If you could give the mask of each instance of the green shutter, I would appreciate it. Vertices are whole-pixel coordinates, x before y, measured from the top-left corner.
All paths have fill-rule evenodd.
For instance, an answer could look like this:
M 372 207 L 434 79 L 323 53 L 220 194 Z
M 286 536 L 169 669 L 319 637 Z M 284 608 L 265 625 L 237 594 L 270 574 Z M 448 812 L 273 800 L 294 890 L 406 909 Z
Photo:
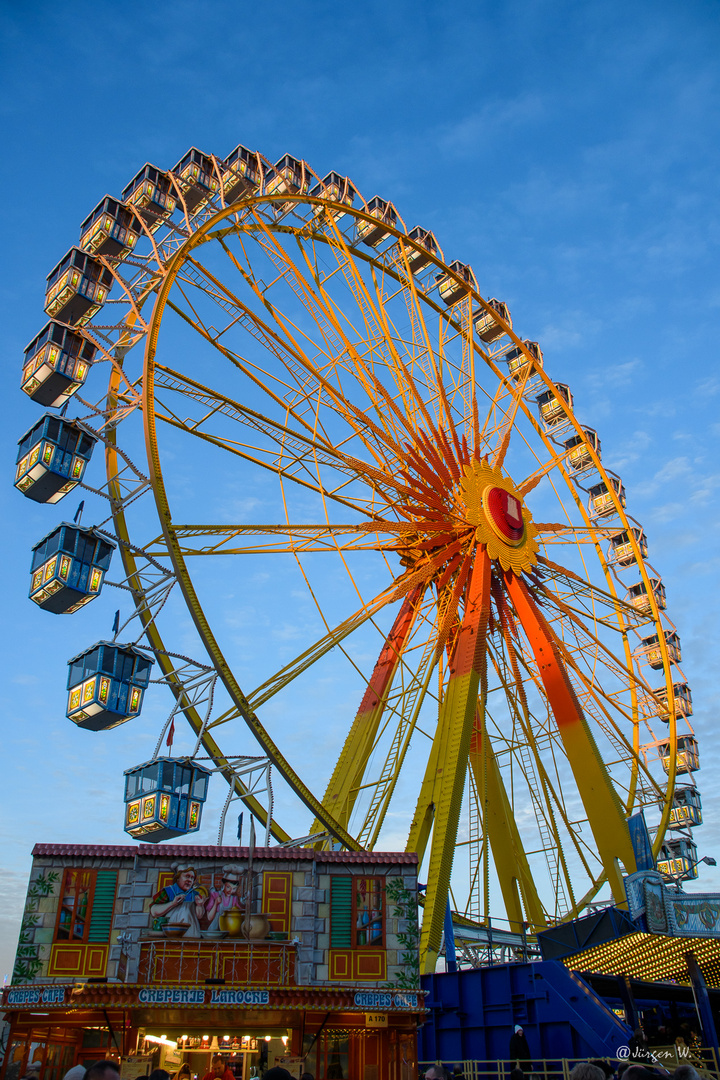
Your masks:
M 98 871 L 96 881 L 88 939 L 89 943 L 104 943 L 109 941 L 113 912 L 117 879 L 117 871 Z
M 331 877 L 331 948 L 352 948 L 352 877 Z

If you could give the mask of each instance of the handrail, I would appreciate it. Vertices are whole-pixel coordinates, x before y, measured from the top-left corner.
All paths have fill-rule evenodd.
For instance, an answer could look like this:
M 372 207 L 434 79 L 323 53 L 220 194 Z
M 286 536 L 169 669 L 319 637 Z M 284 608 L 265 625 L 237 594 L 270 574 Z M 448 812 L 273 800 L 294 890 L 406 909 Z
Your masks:
M 688 1051 L 683 1054 L 682 1049 L 672 1044 L 666 1047 L 651 1047 L 650 1051 L 657 1060 L 655 1064 L 666 1067 L 670 1073 L 679 1064 L 692 1064 L 703 1079 L 710 1080 L 720 1080 L 720 1067 L 714 1047 L 684 1048 Z M 508 1080 L 514 1063 L 507 1059 L 481 1059 L 465 1060 L 450 1058 L 444 1060 L 418 1061 L 420 1076 L 433 1065 L 440 1065 L 452 1071 L 454 1065 L 462 1066 L 464 1080 Z M 546 1080 L 569 1080 L 570 1072 L 576 1064 L 599 1059 L 587 1057 L 574 1058 L 532 1059 L 532 1068 L 526 1076 Z M 601 1058 L 617 1068 L 628 1063 L 628 1057 L 605 1057 Z

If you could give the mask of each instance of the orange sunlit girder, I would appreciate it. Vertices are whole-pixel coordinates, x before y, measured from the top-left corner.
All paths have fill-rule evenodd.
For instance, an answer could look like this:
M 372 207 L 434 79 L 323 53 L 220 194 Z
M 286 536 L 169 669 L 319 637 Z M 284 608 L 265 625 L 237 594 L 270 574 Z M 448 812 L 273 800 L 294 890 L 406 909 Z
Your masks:
M 524 580 L 508 570 L 504 575 L 504 583 L 518 618 L 529 640 L 563 745 L 577 785 L 616 903 L 625 903 L 625 894 L 619 862 L 624 865 L 626 873 L 633 873 L 636 867 L 634 852 L 622 806 L 602 761 L 590 729 L 562 661 L 550 627 L 541 613 Z
M 324 796 L 323 805 L 337 821 L 342 821 L 347 826 L 356 801 L 386 704 L 387 697 L 418 611 L 424 590 L 423 585 L 416 585 L 406 596 L 386 639 Z M 312 832 L 322 831 L 322 824 L 315 822 Z

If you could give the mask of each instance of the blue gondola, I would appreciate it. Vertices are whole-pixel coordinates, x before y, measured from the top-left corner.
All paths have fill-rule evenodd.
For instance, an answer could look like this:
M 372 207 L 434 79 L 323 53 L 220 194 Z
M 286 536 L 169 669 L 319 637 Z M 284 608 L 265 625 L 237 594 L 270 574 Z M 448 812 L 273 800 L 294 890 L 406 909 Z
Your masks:
M 621 507 L 625 507 L 626 503 L 625 489 L 619 477 L 609 475 L 610 488 L 604 481 L 589 487 L 588 512 L 593 519 L 612 515 L 617 513 L 615 500 L 612 493 L 611 488 L 613 489 Z
M 241 197 L 257 190 L 261 186 L 263 173 L 262 159 L 258 153 L 253 152 L 239 144 L 221 165 L 221 175 L 224 200 L 227 205 Z
M 596 431 L 588 427 L 583 427 L 585 438 L 577 433 L 563 442 L 567 452 L 566 460 L 573 472 L 580 472 L 594 465 L 590 448 L 594 450 L 597 457 L 601 457 L 601 443 Z
M 188 758 L 182 759 L 161 757 L 125 771 L 126 780 L 125 795 L 125 831 L 134 838 L 150 842 L 174 838 L 198 831 L 201 821 L 202 807 L 207 797 L 208 782 L 211 771 Z
M 80 727 L 95 731 L 112 728 L 139 714 L 141 710 L 144 691 L 148 684 L 154 658 L 134 645 L 120 645 L 102 640 L 68 662 L 69 671 L 67 687 L 69 692 L 67 716 Z
M 81 325 L 88 321 L 104 304 L 113 283 L 113 274 L 95 258 L 77 247 L 73 247 L 47 277 L 45 311 L 49 317 L 74 325 Z
M 15 486 L 25 495 L 35 501 L 46 503 L 56 503 L 81 481 L 97 440 L 73 421 L 47 413 L 19 440 Z
M 673 799 L 669 822 L 670 827 L 684 828 L 697 826 L 702 824 L 702 804 L 700 794 L 696 787 L 687 785 L 676 788 L 673 794 Z M 661 810 L 664 804 L 659 799 L 658 804 Z
M 122 191 L 122 200 L 132 205 L 138 210 L 150 231 L 155 232 L 174 212 L 177 200 L 168 174 L 147 163 L 143 167 Z
M 683 838 L 681 839 L 666 839 L 661 848 L 657 863 L 657 871 L 672 877 L 678 877 L 694 879 L 698 877 L 697 864 L 697 849 L 695 843 L 691 840 Z
M 80 247 L 91 254 L 103 254 L 111 256 L 126 255 L 132 251 L 136 244 L 141 227 L 136 216 L 122 203 L 107 194 L 81 224 Z
M 683 774 L 699 771 L 699 751 L 697 741 L 694 736 L 679 736 L 677 740 L 676 763 L 676 773 Z M 664 770 L 669 775 L 671 759 L 670 744 L 666 743 L 659 746 L 659 752 Z
M 42 608 L 53 613 L 72 613 L 99 595 L 116 544 L 94 530 L 65 522 L 56 527 L 33 547 L 30 598 Z
M 375 246 L 388 236 L 388 230 L 385 226 L 397 227 L 397 214 L 392 204 L 376 196 L 367 204 L 366 211 L 374 220 L 370 221 L 359 220 L 357 225 L 356 234 L 358 239 L 369 246 Z
M 630 536 L 634 538 L 642 557 L 646 558 L 648 554 L 647 540 L 643 530 L 638 527 L 630 527 L 629 529 L 619 531 L 610 536 L 610 548 L 608 554 L 609 561 L 625 568 L 637 562 L 633 548 Z
M 567 419 L 566 409 L 573 410 L 573 397 L 568 384 L 555 383 L 553 389 L 547 389 L 535 397 L 541 418 L 547 427 L 554 427 Z
M 210 200 L 219 189 L 219 182 L 212 159 L 193 146 L 171 170 L 182 192 L 186 207 L 191 212 L 197 209 L 203 204 Z
M 96 346 L 68 327 L 53 320 L 48 323 L 25 349 L 22 377 L 22 390 L 41 406 L 59 407 L 83 385 L 97 352 Z
M 471 266 L 455 261 L 449 265 L 449 270 L 462 279 L 459 283 L 452 275 L 447 273 L 438 275 L 437 282 L 439 294 L 444 303 L 449 306 L 453 305 L 466 295 L 469 286 L 477 292 L 477 286 Z
M 500 357 L 508 363 L 509 373 L 516 383 L 521 381 L 525 378 L 529 362 L 535 371 L 543 367 L 543 354 L 537 342 L 529 340 L 523 340 L 524 349 L 514 345 L 504 350 Z M 532 359 L 528 361 L 525 349 L 529 353 Z

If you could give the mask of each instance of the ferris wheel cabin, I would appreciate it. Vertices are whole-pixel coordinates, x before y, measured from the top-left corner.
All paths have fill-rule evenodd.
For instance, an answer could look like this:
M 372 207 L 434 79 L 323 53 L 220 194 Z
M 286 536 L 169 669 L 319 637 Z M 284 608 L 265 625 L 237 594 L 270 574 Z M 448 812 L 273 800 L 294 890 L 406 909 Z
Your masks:
M 616 514 L 616 503 L 613 493 L 619 502 L 621 507 L 625 507 L 626 503 L 625 490 L 619 477 L 608 476 L 610 487 L 603 481 L 589 488 L 588 510 L 591 517 L 595 519 Z
M 678 736 L 677 740 L 676 763 L 676 774 L 684 774 L 699 771 L 699 751 L 697 741 L 694 736 Z M 666 743 L 659 746 L 659 752 L 664 770 L 668 775 L 670 771 L 671 755 L 670 743 Z
M 310 195 L 319 198 L 323 198 L 348 207 L 352 206 L 358 194 L 357 190 L 348 177 L 344 177 L 336 172 L 331 172 L 318 184 L 310 190 Z M 324 206 L 318 205 L 313 208 L 313 216 L 318 217 L 330 213 Z M 332 215 L 337 220 L 345 215 L 340 211 Z
M 370 246 L 376 246 L 389 235 L 386 226 L 397 227 L 397 214 L 392 204 L 376 196 L 367 205 L 367 212 L 375 221 L 371 222 L 365 221 L 358 221 L 356 229 L 357 239 Z
M 242 145 L 238 145 L 220 166 L 223 195 L 226 205 L 256 190 L 261 186 L 263 173 L 260 155 L 251 151 Z
M 83 385 L 97 352 L 94 344 L 63 324 L 52 320 L 40 332 L 25 349 L 22 378 L 22 389 L 34 401 L 43 406 L 56 407 L 61 405 Z
M 138 238 L 140 226 L 134 214 L 118 200 L 106 195 L 81 225 L 80 238 L 80 248 L 91 254 L 102 254 L 110 256 L 125 256 L 133 250 Z
M 450 274 L 441 274 L 436 278 L 438 290 L 440 297 L 446 305 L 451 306 L 457 302 L 466 295 L 467 288 L 470 287 L 477 291 L 477 284 L 471 267 L 458 261 L 453 261 L 449 266 L 450 270 L 461 279 L 460 283 Z
M 265 176 L 265 194 L 307 194 L 309 190 L 311 181 L 316 178 L 305 161 L 297 159 L 286 153 Z M 285 213 L 292 209 L 293 203 L 276 205 L 276 213 Z
M 533 369 L 543 368 L 543 355 L 538 343 L 530 340 L 523 340 L 524 349 L 518 346 L 513 346 L 505 350 L 501 358 L 507 362 L 509 367 L 509 373 L 515 382 L 519 382 L 524 379 L 529 367 L 531 375 Z M 531 358 L 528 362 L 527 353 L 530 353 Z
M 693 828 L 702 824 L 702 804 L 700 794 L 695 786 L 686 785 L 676 788 L 673 794 L 673 799 L 669 822 L 670 827 L 682 828 L 687 827 Z M 663 802 L 659 801 L 658 805 L 662 810 Z
M 130 204 L 136 208 L 151 232 L 155 232 L 174 212 L 177 202 L 168 173 L 159 170 L 147 162 L 143 167 L 122 191 L 121 195 L 123 202 Z
M 585 437 L 575 434 L 564 442 L 567 453 L 566 460 L 571 469 L 575 472 L 580 472 L 593 465 L 591 446 L 598 458 L 601 456 L 601 442 L 595 430 L 584 426 L 583 430 Z
M 97 440 L 73 421 L 47 413 L 19 440 L 15 486 L 29 498 L 41 503 L 56 503 L 61 499 L 81 481 Z
M 495 314 L 510 328 L 512 328 L 512 319 L 508 308 L 506 304 L 492 297 L 488 302 L 492 312 L 482 311 L 476 318 L 473 325 L 476 333 L 480 339 L 487 343 L 491 343 L 502 337 L 506 332 L 505 327 L 496 319 Z
M 125 771 L 125 831 L 134 838 L 150 843 L 179 837 L 199 831 L 203 805 L 206 800 L 211 771 L 188 758 L 180 759 L 162 757 Z
M 625 602 L 632 606 L 638 613 L 651 615 L 653 611 L 651 597 L 643 580 L 630 587 L 625 596 Z M 650 588 L 658 609 L 663 611 L 666 607 L 666 598 L 665 589 L 661 581 L 656 578 L 649 578 Z
M 419 246 L 420 250 L 405 244 L 398 243 L 392 247 L 389 253 L 391 259 L 397 265 L 401 272 L 405 270 L 406 263 L 411 274 L 416 275 L 429 263 L 432 256 L 441 258 L 442 254 L 434 236 L 431 232 L 420 227 L 415 227 L 408 234 L 408 239 L 413 241 Z
M 32 550 L 30 598 L 42 608 L 53 613 L 72 613 L 99 595 L 116 544 L 98 533 L 92 528 L 85 528 L 64 522 L 45 536 Z
M 47 277 L 45 311 L 49 317 L 74 325 L 81 325 L 89 320 L 102 307 L 113 284 L 113 274 L 95 258 L 77 247 L 73 247 Z
M 540 417 L 547 427 L 552 428 L 565 420 L 567 411 L 573 409 L 573 397 L 568 384 L 555 383 L 552 389 L 547 389 L 536 397 Z
M 171 171 L 182 193 L 188 212 L 193 212 L 209 201 L 219 189 L 219 183 L 212 159 L 193 146 L 178 162 Z
M 154 658 L 134 645 L 118 645 L 112 642 L 102 641 L 68 661 L 69 672 L 67 687 L 69 692 L 67 715 L 77 726 L 94 731 L 104 730 L 114 727 L 140 714 L 144 692 L 148 684 Z
M 663 665 L 663 657 L 659 637 L 656 633 L 641 640 L 641 650 L 647 664 L 655 670 L 661 669 Z M 674 630 L 664 630 L 664 638 L 669 659 L 676 664 L 681 662 L 681 649 L 679 635 Z
M 674 704 L 676 715 L 686 717 L 693 715 L 692 694 L 687 683 L 674 683 L 673 689 Z M 669 724 L 668 694 L 667 687 L 664 686 L 653 691 L 654 696 L 658 703 L 661 710 L 659 714 L 665 722 Z
M 608 561 L 623 567 L 629 566 L 637 562 L 630 536 L 633 537 L 642 557 L 646 558 L 648 554 L 647 541 L 643 530 L 638 527 L 631 527 L 627 530 L 622 530 L 610 536 L 610 548 L 608 554 Z
M 657 871 L 668 876 L 694 879 L 698 877 L 697 862 L 697 849 L 695 844 L 692 840 L 684 838 L 666 839 L 660 850 L 657 863 Z

